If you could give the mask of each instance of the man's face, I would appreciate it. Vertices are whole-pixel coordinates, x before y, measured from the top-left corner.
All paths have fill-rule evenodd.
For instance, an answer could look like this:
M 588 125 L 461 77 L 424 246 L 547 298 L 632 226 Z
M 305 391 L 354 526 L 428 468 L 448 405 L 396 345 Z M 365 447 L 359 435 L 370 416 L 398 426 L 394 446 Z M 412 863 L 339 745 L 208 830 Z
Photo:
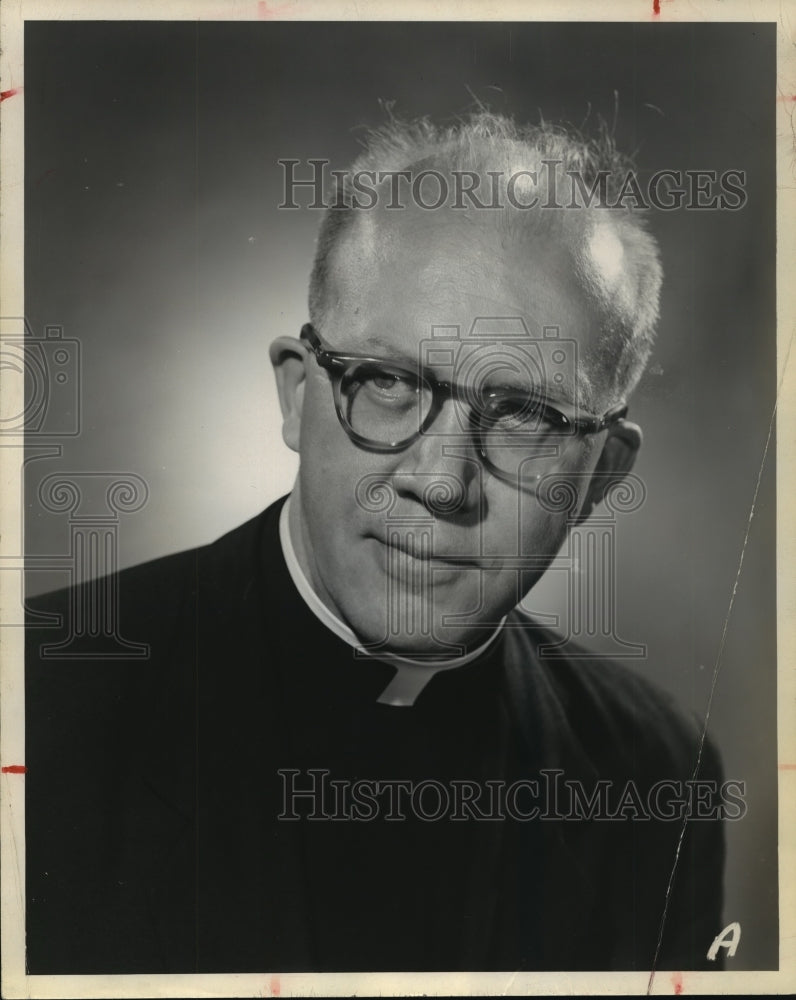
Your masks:
M 291 504 L 291 533 L 300 563 L 318 595 L 365 642 L 410 655 L 459 652 L 483 642 L 497 623 L 534 584 L 559 549 L 575 510 L 549 511 L 533 489 L 521 489 L 489 472 L 478 456 L 459 402 L 448 399 L 427 432 L 400 452 L 375 452 L 354 444 L 337 418 L 329 375 L 308 351 L 302 362 L 292 357 L 293 378 L 288 379 L 300 428 L 300 472 Z M 442 213 L 406 213 L 398 222 L 390 220 L 388 238 L 374 219 L 359 220 L 333 257 L 330 305 L 320 335 L 331 350 L 418 363 L 422 359 L 437 377 L 473 385 L 506 343 L 471 339 L 471 329 L 500 330 L 493 318 L 523 319 L 528 331 L 508 352 L 538 357 L 544 327 L 559 327 L 560 338 L 577 341 L 582 355 L 598 336 L 587 299 L 574 278 L 567 253 L 548 239 L 521 251 L 503 245 L 498 233 L 480 232 Z M 605 432 L 576 440 L 552 468 L 564 475 L 575 473 L 579 507 L 607 436 Z M 576 390 L 577 373 L 570 371 L 554 385 L 543 360 L 540 371 L 552 396 L 566 404 L 585 400 Z M 450 327 L 440 344 L 455 351 L 459 364 L 437 368 L 425 345 L 439 326 Z M 616 401 L 593 379 L 587 410 L 601 413 Z M 501 380 L 500 367 L 489 378 Z

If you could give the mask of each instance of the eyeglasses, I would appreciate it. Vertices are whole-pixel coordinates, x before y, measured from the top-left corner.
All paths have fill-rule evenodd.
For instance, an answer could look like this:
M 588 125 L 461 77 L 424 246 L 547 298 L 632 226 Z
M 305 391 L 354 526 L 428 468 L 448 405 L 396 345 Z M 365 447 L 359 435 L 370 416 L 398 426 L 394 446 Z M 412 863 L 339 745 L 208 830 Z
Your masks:
M 531 486 L 560 463 L 565 453 L 584 436 L 598 433 L 626 417 L 628 407 L 622 402 L 600 416 L 567 413 L 549 402 L 538 389 L 485 383 L 473 387 L 439 379 L 433 373 L 407 363 L 331 350 L 310 323 L 303 325 L 300 336 L 314 354 L 317 363 L 330 374 L 337 417 L 351 440 L 362 448 L 377 452 L 403 451 L 430 429 L 446 401 L 454 399 L 468 412 L 461 432 L 469 437 L 485 467 L 495 475 L 521 488 Z

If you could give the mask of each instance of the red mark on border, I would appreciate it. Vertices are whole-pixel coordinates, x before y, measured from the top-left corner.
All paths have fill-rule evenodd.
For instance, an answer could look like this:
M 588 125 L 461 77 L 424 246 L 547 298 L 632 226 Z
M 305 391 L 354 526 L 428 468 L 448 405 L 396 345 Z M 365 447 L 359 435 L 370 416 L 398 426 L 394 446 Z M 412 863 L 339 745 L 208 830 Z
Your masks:
M 19 88 L 13 88 L 0 92 L 0 102 L 19 94 L 23 91 L 21 87 Z
M 653 15 L 658 16 L 660 15 L 660 0 L 653 0 Z
M 3 766 L 0 770 L 2 773 L 19 774 L 23 774 L 27 772 L 26 766 L 22 765 L 10 765 L 8 766 Z
M 265 0 L 260 0 L 257 4 L 257 13 L 259 19 L 271 19 L 279 16 L 285 11 L 289 10 L 292 4 L 285 4 L 271 8 Z
M 682 972 L 676 972 L 672 974 L 671 979 L 675 995 L 680 995 L 683 991 L 683 987 Z
M 269 987 L 271 995 L 276 997 L 280 997 L 281 987 L 280 979 L 278 975 L 271 976 Z
M 777 102 L 796 102 L 796 95 L 785 95 L 779 96 L 776 99 Z
M 796 764 L 792 763 L 784 763 L 778 765 L 778 770 L 796 770 Z

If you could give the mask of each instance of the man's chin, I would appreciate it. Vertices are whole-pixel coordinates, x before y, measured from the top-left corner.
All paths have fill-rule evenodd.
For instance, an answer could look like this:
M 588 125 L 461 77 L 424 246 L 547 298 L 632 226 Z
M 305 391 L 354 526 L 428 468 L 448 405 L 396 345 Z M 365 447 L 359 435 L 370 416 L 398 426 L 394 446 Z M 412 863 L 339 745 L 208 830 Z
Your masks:
M 360 635 L 361 646 L 372 655 L 385 657 L 396 656 L 420 660 L 448 659 L 465 655 L 477 649 L 486 643 L 499 626 L 501 621 L 497 620 L 491 625 L 483 625 L 477 629 L 446 626 L 439 626 L 423 631 L 404 632 L 398 631 L 392 632 L 382 631 L 379 639 L 364 640 Z
M 357 584 L 338 605 L 344 619 L 356 634 L 363 647 L 376 656 L 380 653 L 417 659 L 449 658 L 463 655 L 484 644 L 499 625 L 502 616 L 497 610 L 485 608 L 486 600 L 507 589 L 502 573 L 471 566 L 453 566 L 433 560 L 427 562 L 401 553 L 396 554 L 376 539 L 369 538 L 362 549 L 359 564 L 347 568 L 347 576 Z

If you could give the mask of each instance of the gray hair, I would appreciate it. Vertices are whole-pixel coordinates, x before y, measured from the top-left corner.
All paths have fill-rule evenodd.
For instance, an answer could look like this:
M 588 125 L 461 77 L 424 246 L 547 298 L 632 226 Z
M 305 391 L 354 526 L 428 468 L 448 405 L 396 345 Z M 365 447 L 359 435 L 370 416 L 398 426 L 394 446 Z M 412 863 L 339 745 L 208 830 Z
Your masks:
M 609 210 L 593 207 L 584 190 L 600 181 L 602 196 L 610 203 L 615 200 L 633 167 L 632 160 L 618 152 L 605 126 L 597 135 L 587 139 L 571 128 L 547 123 L 519 127 L 512 119 L 480 109 L 467 118 L 445 126 L 438 126 L 425 118 L 408 122 L 391 117 L 386 124 L 366 134 L 362 152 L 341 179 L 339 171 L 333 201 L 325 213 L 319 230 L 309 292 L 310 319 L 321 326 L 328 305 L 331 266 L 335 251 L 359 214 L 351 178 L 364 173 L 408 171 L 412 178 L 425 171 L 473 173 L 485 178 L 489 172 L 497 172 L 505 201 L 507 178 L 519 173 L 534 174 L 533 189 L 541 205 L 528 212 L 503 203 L 499 210 L 478 213 L 517 241 L 552 232 L 569 246 L 578 279 L 597 308 L 601 332 L 594 358 L 617 391 L 627 394 L 637 384 L 650 353 L 656 328 L 662 272 L 658 248 L 639 210 L 623 206 Z M 569 178 L 569 205 L 550 208 L 543 203 L 551 194 L 551 170 L 542 165 L 553 163 L 554 182 Z M 614 258 L 607 269 L 600 267 L 600 255 Z M 581 183 L 571 183 L 575 174 Z M 381 225 L 391 224 L 385 216 Z

